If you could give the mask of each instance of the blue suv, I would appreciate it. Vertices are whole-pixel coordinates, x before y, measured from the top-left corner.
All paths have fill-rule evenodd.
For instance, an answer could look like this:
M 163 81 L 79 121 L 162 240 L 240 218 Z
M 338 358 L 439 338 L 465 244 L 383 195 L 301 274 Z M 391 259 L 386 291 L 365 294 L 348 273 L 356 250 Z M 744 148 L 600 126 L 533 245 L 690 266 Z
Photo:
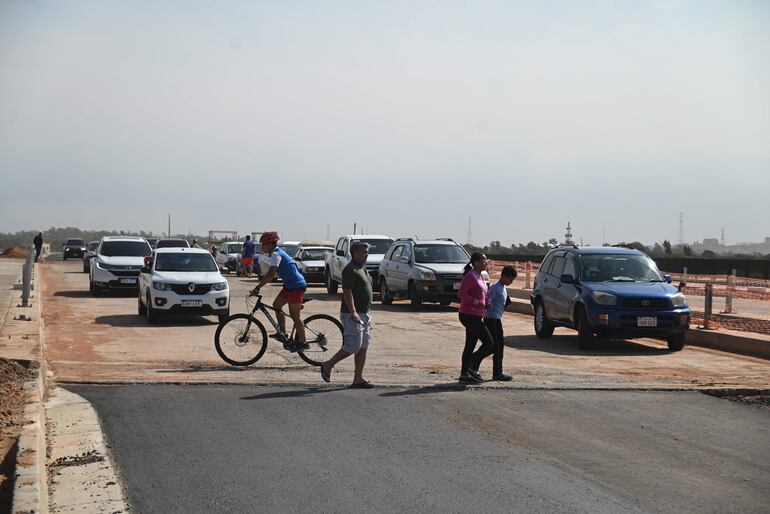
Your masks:
M 666 338 L 670 351 L 680 351 L 684 347 L 686 333 L 689 327 L 690 309 L 681 290 L 685 283 L 680 283 L 678 287 L 671 285 L 671 275 L 662 275 L 653 261 L 645 254 L 635 249 L 615 247 L 580 247 L 563 245 L 549 251 L 537 273 L 531 297 L 536 335 L 541 338 L 549 338 L 557 325 L 578 330 L 580 348 L 589 350 L 595 348 L 595 336 L 600 335 L 620 339 L 643 337 Z

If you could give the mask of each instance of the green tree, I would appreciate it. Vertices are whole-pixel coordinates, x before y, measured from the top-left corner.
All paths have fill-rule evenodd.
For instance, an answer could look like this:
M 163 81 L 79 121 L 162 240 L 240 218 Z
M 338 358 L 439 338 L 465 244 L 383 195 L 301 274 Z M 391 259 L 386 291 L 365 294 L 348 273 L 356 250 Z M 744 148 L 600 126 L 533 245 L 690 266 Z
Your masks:
M 666 255 L 671 255 L 672 253 L 671 243 L 667 240 L 664 240 L 663 244 L 664 250 Z

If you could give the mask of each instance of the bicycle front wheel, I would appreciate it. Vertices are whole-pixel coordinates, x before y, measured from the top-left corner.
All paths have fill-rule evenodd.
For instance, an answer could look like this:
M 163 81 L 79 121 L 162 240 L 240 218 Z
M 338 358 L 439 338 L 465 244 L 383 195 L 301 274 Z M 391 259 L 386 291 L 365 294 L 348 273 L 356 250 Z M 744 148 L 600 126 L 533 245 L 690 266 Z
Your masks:
M 343 327 L 339 320 L 331 316 L 323 314 L 311 315 L 303 321 L 306 333 L 306 341 L 310 348 L 297 353 L 309 365 L 319 366 L 333 355 L 336 351 L 342 347 L 343 341 Z
M 240 313 L 229 316 L 225 321 L 218 326 L 215 335 L 215 348 L 220 357 L 226 362 L 235 366 L 248 366 L 259 360 L 263 355 L 267 346 L 267 336 L 265 328 L 258 320 L 247 314 Z

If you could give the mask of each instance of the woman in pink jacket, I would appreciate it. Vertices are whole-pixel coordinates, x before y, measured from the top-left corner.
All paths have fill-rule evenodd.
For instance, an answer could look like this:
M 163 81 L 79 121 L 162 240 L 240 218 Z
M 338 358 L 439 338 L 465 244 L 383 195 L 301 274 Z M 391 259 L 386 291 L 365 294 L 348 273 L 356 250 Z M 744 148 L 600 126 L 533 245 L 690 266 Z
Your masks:
M 487 258 L 482 252 L 475 252 L 471 257 L 470 263 L 465 266 L 464 277 L 461 284 L 458 295 L 460 299 L 459 320 L 466 329 L 466 338 L 462 358 L 459 382 L 482 382 L 484 378 L 478 373 L 479 366 L 482 360 L 493 353 L 494 347 L 493 340 L 483 320 L 488 305 L 487 290 L 487 285 L 480 273 L 487 268 Z M 474 353 L 475 344 L 481 339 L 481 347 Z

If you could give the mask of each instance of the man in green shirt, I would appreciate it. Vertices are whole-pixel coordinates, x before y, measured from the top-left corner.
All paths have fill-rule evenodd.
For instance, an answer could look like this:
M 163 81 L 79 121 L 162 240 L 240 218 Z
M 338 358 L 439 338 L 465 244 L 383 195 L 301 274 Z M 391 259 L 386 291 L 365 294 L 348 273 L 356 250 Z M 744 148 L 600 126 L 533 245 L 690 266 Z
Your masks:
M 351 260 L 344 269 L 342 273 L 342 280 L 343 298 L 341 308 L 341 319 L 343 326 L 343 347 L 329 360 L 321 365 L 321 377 L 326 382 L 330 382 L 331 371 L 338 362 L 354 354 L 355 370 L 352 388 L 372 388 L 372 384 L 364 379 L 362 375 L 371 335 L 372 322 L 370 312 L 373 297 L 372 280 L 370 275 L 366 272 L 365 265 L 368 255 L 368 244 L 354 241 L 351 245 Z

